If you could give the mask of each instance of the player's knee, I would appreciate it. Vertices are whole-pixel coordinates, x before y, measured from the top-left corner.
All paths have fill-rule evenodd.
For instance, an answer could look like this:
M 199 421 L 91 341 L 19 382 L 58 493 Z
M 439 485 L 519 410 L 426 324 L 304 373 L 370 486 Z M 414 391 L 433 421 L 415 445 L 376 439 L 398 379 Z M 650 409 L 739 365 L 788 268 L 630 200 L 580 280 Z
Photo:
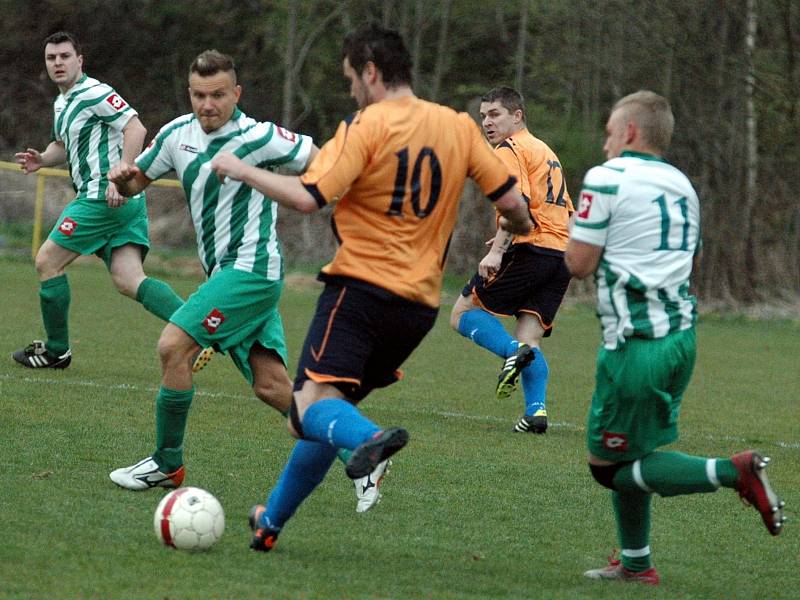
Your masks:
M 460 326 L 460 322 L 463 315 L 466 311 L 474 307 L 465 307 L 463 303 L 464 297 L 460 295 L 457 301 L 456 301 L 450 314 L 450 324 L 451 328 L 458 332 Z
M 292 398 L 291 382 L 287 378 L 286 381 L 269 380 L 267 381 L 260 381 L 254 384 L 253 389 L 255 394 L 260 400 L 276 409 L 281 413 L 285 413 L 289 408 Z
M 40 280 L 44 281 L 63 274 L 63 269 L 59 269 L 51 255 L 40 249 L 35 258 L 35 268 Z
M 287 429 L 292 436 L 298 439 L 303 439 L 304 435 L 298 407 L 296 400 L 293 398 L 291 402 L 287 423 Z
M 626 463 L 622 462 L 608 465 L 599 465 L 589 464 L 590 470 L 595 480 L 601 485 L 609 489 L 616 491 L 617 489 L 613 483 L 614 478 L 618 470 L 623 467 Z

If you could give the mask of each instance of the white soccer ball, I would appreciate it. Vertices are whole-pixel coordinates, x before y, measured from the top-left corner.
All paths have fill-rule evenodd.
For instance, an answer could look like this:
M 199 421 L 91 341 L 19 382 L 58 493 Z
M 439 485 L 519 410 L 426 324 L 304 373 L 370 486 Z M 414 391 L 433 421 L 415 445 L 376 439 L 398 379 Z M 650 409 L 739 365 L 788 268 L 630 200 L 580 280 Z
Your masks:
M 163 497 L 156 510 L 154 517 L 154 527 L 157 538 L 165 545 L 184 550 L 192 551 L 209 549 L 218 541 L 224 532 L 225 520 L 223 508 L 217 499 L 207 491 L 194 487 L 183 487 L 175 490 Z

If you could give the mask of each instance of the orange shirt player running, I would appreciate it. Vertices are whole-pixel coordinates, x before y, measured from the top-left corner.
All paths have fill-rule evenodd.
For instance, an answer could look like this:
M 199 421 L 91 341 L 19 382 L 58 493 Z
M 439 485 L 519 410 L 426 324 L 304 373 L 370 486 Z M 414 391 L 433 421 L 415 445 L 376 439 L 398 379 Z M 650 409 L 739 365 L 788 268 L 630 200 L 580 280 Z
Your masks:
M 574 208 L 566 187 L 561 166 L 557 156 L 545 143 L 534 136 L 525 128 L 513 133 L 495 147 L 495 152 L 507 166 L 509 172 L 518 179 L 517 185 L 527 203 L 535 225 L 527 235 L 514 237 L 512 244 L 529 243 L 541 248 L 548 248 L 563 252 L 566 248 L 568 237 L 567 225 Z
M 335 137 L 325 144 L 301 181 L 321 206 L 338 200 L 333 211 L 333 225 L 340 245 L 332 262 L 321 269 L 324 275 L 352 277 L 386 289 L 404 298 L 434 307 L 439 305 L 443 269 L 465 179 L 471 176 L 490 199 L 497 199 L 513 187 L 515 181 L 483 140 L 477 126 L 467 114 L 411 96 L 385 100 L 368 106 L 340 125 Z

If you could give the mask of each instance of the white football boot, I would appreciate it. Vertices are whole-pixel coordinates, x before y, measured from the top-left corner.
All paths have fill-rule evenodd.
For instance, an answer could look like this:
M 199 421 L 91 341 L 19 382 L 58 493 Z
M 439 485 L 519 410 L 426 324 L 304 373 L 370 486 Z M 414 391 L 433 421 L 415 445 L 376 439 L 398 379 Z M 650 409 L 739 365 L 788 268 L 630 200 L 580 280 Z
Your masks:
M 377 504 L 381 498 L 380 487 L 384 476 L 388 473 L 391 462 L 388 458 L 377 465 L 374 471 L 363 477 L 353 480 L 355 487 L 357 502 L 356 512 L 361 513 L 365 512 Z
M 185 476 L 185 470 L 183 466 L 171 473 L 164 473 L 159 470 L 159 466 L 150 456 L 133 465 L 112 471 L 109 476 L 112 481 L 121 487 L 136 491 L 149 489 L 154 487 L 171 488 L 176 488 L 180 486 Z

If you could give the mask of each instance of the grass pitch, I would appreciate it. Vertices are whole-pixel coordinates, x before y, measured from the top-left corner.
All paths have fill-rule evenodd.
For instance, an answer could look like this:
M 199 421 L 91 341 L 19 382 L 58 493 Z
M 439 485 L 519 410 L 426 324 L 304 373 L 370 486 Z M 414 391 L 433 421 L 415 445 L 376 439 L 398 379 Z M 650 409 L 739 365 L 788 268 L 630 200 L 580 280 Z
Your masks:
M 413 437 L 385 481 L 383 502 L 366 514 L 356 515 L 353 488 L 339 463 L 283 530 L 276 550 L 265 556 L 248 551 L 247 510 L 273 486 L 292 445 L 281 418 L 256 400 L 227 357 L 217 357 L 198 377 L 186 442 L 187 484 L 205 488 L 221 499 L 228 525 L 221 542 L 208 553 L 187 554 L 159 546 L 152 529 L 152 513 L 165 491 L 127 492 L 110 483 L 107 472 L 148 455 L 154 440 L 154 399 L 160 376 L 155 347 L 162 324 L 135 303 L 118 295 L 99 262 L 70 268 L 73 365 L 64 372 L 23 370 L 10 360 L 11 351 L 42 335 L 35 272 L 29 263 L 0 261 L 0 304 L 2 308 L 0 364 L 0 598 L 142 598 L 165 599 L 230 598 L 716 598 L 796 598 L 800 545 L 795 515 L 800 502 L 799 324 L 701 318 L 698 367 L 684 402 L 678 450 L 705 456 L 723 456 L 755 446 L 774 458 L 768 474 L 786 503 L 790 520 L 779 538 L 770 538 L 755 511 L 742 506 L 732 491 L 654 500 L 651 548 L 663 582 L 659 589 L 585 580 L 581 572 L 601 565 L 616 543 L 609 495 L 592 480 L 585 465 L 584 419 L 592 389 L 598 325 L 590 307 L 565 307 L 544 349 L 551 369 L 548 409 L 552 425 L 545 437 L 510 433 L 522 409 L 521 395 L 501 404 L 492 395 L 500 362 L 448 329 L 446 303 L 438 324 L 404 368 L 407 379 L 368 398 L 361 408 L 382 426 L 404 425 Z M 293 369 L 319 289 L 309 285 L 288 287 L 282 305 Z M 194 279 L 166 278 L 185 297 L 199 283 Z

